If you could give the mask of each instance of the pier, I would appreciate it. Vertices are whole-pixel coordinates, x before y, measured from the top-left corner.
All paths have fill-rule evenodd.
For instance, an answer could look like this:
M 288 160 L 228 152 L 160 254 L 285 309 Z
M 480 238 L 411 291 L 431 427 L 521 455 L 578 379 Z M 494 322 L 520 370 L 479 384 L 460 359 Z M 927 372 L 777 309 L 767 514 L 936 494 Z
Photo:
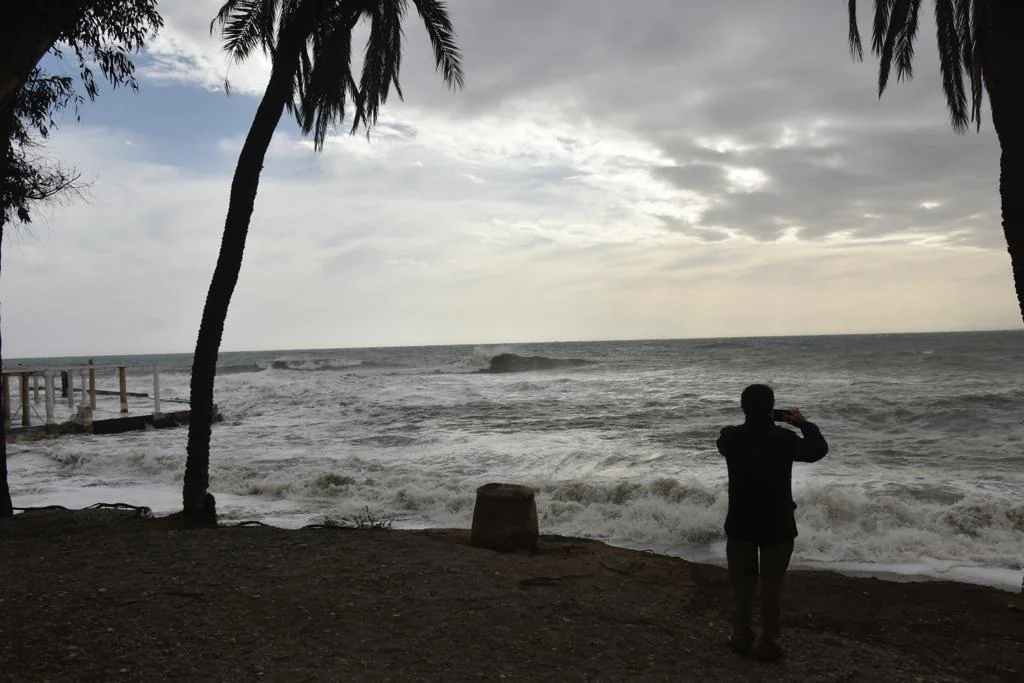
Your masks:
M 97 365 L 91 363 L 87 365 L 59 366 L 9 366 L 3 368 L 0 386 L 0 401 L 8 440 L 79 433 L 108 434 L 155 428 L 165 428 L 188 424 L 191 415 L 187 400 L 160 398 L 160 368 L 151 366 Z M 128 391 L 128 370 L 137 383 L 139 373 L 152 377 L 152 392 Z M 98 380 L 113 378 L 113 388 L 99 388 Z M 167 403 L 185 404 L 185 408 L 164 410 Z M 215 422 L 222 418 L 214 406 Z

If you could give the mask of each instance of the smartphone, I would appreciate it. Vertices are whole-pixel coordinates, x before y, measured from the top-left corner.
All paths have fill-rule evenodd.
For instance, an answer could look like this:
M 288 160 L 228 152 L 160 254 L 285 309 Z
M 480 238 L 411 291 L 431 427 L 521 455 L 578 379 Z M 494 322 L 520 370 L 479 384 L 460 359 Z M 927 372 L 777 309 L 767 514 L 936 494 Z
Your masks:
M 774 421 L 779 422 L 788 422 L 791 414 L 790 411 L 786 410 L 774 409 L 772 413 L 772 417 Z

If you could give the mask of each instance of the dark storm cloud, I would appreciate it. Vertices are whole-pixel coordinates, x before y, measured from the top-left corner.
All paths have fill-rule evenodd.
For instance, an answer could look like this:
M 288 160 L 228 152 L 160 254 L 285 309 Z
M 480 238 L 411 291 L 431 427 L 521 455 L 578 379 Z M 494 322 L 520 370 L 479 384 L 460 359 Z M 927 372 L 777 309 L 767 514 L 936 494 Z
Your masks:
M 713 241 L 732 231 L 761 240 L 776 239 L 787 227 L 802 227 L 802 238 L 816 239 L 842 232 L 873 238 L 894 234 L 947 235 L 950 242 L 988 247 L 1001 246 L 997 191 L 998 145 L 986 120 L 982 134 L 955 135 L 950 129 L 941 90 L 930 4 L 924 4 L 913 81 L 893 84 L 883 100 L 876 98 L 877 65 L 872 58 L 855 64 L 847 49 L 846 3 L 836 0 L 731 0 L 727 2 L 683 2 L 679 0 L 518 0 L 450 0 L 449 5 L 465 60 L 466 90 L 454 95 L 441 87 L 423 31 L 410 16 L 402 81 L 409 107 L 434 111 L 457 123 L 485 114 L 507 114 L 506 104 L 527 115 L 560 117 L 559 125 L 585 121 L 626 132 L 661 151 L 666 161 L 652 162 L 648 170 L 677 189 L 699 193 L 711 207 L 698 220 L 664 219 L 666 229 Z M 556 186 L 582 173 L 573 167 L 539 167 L 534 168 L 537 187 Z M 213 2 L 203 10 L 198 3 L 166 10 L 188 26 L 204 24 Z M 383 122 L 375 135 L 412 140 L 417 136 L 414 116 L 410 125 Z M 738 169 L 755 169 L 768 180 L 761 186 L 738 188 L 729 178 Z M 862 6 L 861 34 L 870 39 L 869 2 Z
M 851 232 L 858 238 L 878 237 L 892 233 L 942 234 L 971 229 L 971 237 L 957 237 L 956 242 L 998 248 L 1002 239 L 995 207 L 996 191 L 992 170 L 987 168 L 995 152 L 977 140 L 948 140 L 948 131 L 924 128 L 915 130 L 847 131 L 825 146 L 773 148 L 767 145 L 743 152 L 717 153 L 691 145 L 675 144 L 669 152 L 686 165 L 658 169 L 658 173 L 674 185 L 714 199 L 714 207 L 704 213 L 700 225 L 724 227 L 767 240 L 777 237 L 788 227 L 801 227 L 803 237 L 818 238 L 838 232 Z M 768 178 L 763 188 L 751 192 L 731 191 L 725 168 L 757 167 Z
M 410 100 L 426 97 L 460 107 L 489 107 L 506 98 L 555 89 L 592 102 L 587 112 L 629 117 L 631 112 L 662 108 L 665 103 L 685 104 L 700 89 L 730 90 L 739 85 L 772 93 L 778 90 L 807 92 L 822 85 L 842 91 L 840 83 L 813 80 L 818 73 L 852 72 L 863 68 L 850 63 L 847 50 L 844 4 L 797 0 L 769 3 L 754 0 L 708 3 L 650 0 L 627 3 L 616 0 L 523 0 L 513 3 L 496 0 L 459 0 L 449 3 L 466 62 L 467 90 L 453 101 L 438 92 L 421 31 L 410 25 L 406 81 L 417 90 Z
M 1000 247 L 997 183 L 998 146 L 986 120 L 981 134 L 955 135 L 950 128 L 941 92 L 930 7 L 924 6 L 913 81 L 893 84 L 882 101 L 876 97 L 877 64 L 869 57 L 862 65 L 851 61 L 847 48 L 845 3 L 801 0 L 704 3 L 652 0 L 627 3 L 611 0 L 520 1 L 458 0 L 450 4 L 467 61 L 467 90 L 455 98 L 442 92 L 422 59 L 411 71 L 410 101 L 450 109 L 457 117 L 497 108 L 507 101 L 542 100 L 563 108 L 567 114 L 624 128 L 661 149 L 678 166 L 653 169 L 676 188 L 698 192 L 714 201 L 697 226 L 667 217 L 665 227 L 706 240 L 722 236 L 715 226 L 762 239 L 775 239 L 786 227 L 801 226 L 804 239 L 849 231 L 861 238 L 898 234 L 949 235 L 965 229 L 971 234 L 949 237 L 950 243 Z M 769 180 L 755 192 L 737 192 L 728 179 L 728 168 L 755 168 Z M 740 147 L 720 154 L 697 143 L 721 138 Z M 417 32 L 411 30 L 410 54 L 421 48 Z M 862 13 L 862 35 L 870 37 L 867 12 Z M 779 147 L 787 131 L 796 140 Z

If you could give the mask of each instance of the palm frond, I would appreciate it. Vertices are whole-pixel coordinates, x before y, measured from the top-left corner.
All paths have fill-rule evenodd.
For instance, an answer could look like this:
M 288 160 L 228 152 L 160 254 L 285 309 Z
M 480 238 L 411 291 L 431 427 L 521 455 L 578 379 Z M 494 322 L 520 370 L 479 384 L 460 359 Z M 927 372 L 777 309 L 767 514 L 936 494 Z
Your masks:
M 872 44 L 872 52 L 877 55 L 881 54 L 886 38 L 891 14 L 893 6 L 895 0 L 875 0 L 875 4 L 873 21 Z
M 400 99 L 403 95 L 400 79 L 403 42 L 403 23 L 408 14 L 409 0 L 226 0 L 211 23 L 211 32 L 219 29 L 224 41 L 224 49 L 236 60 L 248 59 L 256 48 L 261 48 L 272 58 L 275 75 L 288 74 L 292 84 L 285 105 L 305 134 L 313 134 L 315 149 L 322 150 L 331 126 L 344 120 L 348 109 L 352 110 L 352 133 L 364 126 L 368 132 L 377 122 L 380 109 L 394 88 Z M 437 68 L 450 88 L 462 87 L 464 82 L 461 57 L 445 3 L 441 0 L 413 0 L 428 32 Z M 368 20 L 368 34 L 359 82 L 352 71 L 352 32 L 362 18 Z
M 967 101 L 963 81 L 962 47 L 958 28 L 956 12 L 952 0 L 935 0 L 935 13 L 938 47 L 943 88 L 953 128 L 958 132 L 965 132 L 968 122 Z
M 848 13 L 849 31 L 848 38 L 851 54 L 856 61 L 863 61 L 863 48 L 857 21 L 857 0 L 848 0 Z
M 990 20 L 990 13 L 989 0 L 974 0 L 971 21 L 971 39 L 973 51 L 971 63 L 970 79 L 972 96 L 972 118 L 976 123 L 980 131 L 983 93 L 988 84 L 986 80 L 985 57 L 987 46 L 988 25 Z
M 381 0 L 375 3 L 370 13 L 370 31 L 364 51 L 364 63 L 359 85 L 360 101 L 354 116 L 351 132 L 355 133 L 362 124 L 368 131 L 377 121 L 380 105 L 385 104 L 393 84 L 401 96 L 398 70 L 400 66 L 402 43 L 402 21 L 406 10 L 407 0 Z
M 313 67 L 313 58 L 311 54 L 311 48 L 307 47 L 300 51 L 297 68 L 293 76 L 293 96 L 286 104 L 287 111 L 294 115 L 299 125 L 303 127 L 303 102 L 307 99 L 308 88 L 307 84 L 312 77 Z
M 209 28 L 211 35 L 215 33 L 218 26 L 222 26 L 227 20 L 227 19 L 238 11 L 240 5 L 244 4 L 248 5 L 251 0 L 226 0 L 218 11 L 213 20 L 211 20 Z
M 370 29 L 363 52 L 363 68 L 358 88 L 360 96 L 350 132 L 354 134 L 360 125 L 366 125 L 367 129 L 375 123 L 377 111 L 381 100 L 387 97 L 390 82 L 382 79 L 384 57 L 382 53 L 387 43 L 384 37 L 384 19 L 380 9 L 380 4 L 378 1 L 370 11 Z
M 985 57 L 987 49 L 986 40 L 991 18 L 990 12 L 993 0 L 934 0 L 935 16 L 942 85 L 953 129 L 962 133 L 972 121 L 981 126 L 981 111 L 984 92 L 989 86 Z M 878 84 L 879 98 L 883 95 L 895 66 L 897 80 L 909 80 L 913 75 L 913 64 L 922 0 L 874 0 L 872 52 L 879 57 Z M 853 57 L 860 61 L 863 53 L 857 21 L 856 0 L 848 0 L 849 44 Z
M 895 61 L 898 81 L 909 80 L 913 75 L 914 44 L 917 36 L 919 14 L 922 0 L 911 0 L 907 7 L 907 15 L 905 19 L 905 28 L 899 35 L 896 42 Z
M 407 5 L 405 0 L 398 2 L 392 2 L 385 5 L 385 10 L 389 15 L 389 24 L 391 28 L 387 34 L 390 42 L 384 65 L 385 70 L 384 77 L 388 79 L 394 87 L 399 99 L 405 99 L 400 82 L 400 78 L 404 33 L 403 24 L 407 9 Z
M 446 84 L 453 89 L 465 87 L 461 53 L 456 43 L 456 36 L 446 4 L 443 0 L 412 0 L 423 21 L 434 51 L 435 63 Z
M 964 71 L 969 74 L 971 70 L 973 62 L 973 37 L 971 31 L 971 14 L 974 0 L 955 0 L 956 24 L 956 32 L 959 38 L 961 45 L 961 59 Z
M 344 119 L 350 93 L 354 93 L 356 89 L 351 73 L 351 45 L 352 29 L 358 19 L 358 10 L 354 10 L 346 3 L 340 3 L 343 7 L 337 7 L 312 35 L 309 48 L 313 57 L 304 57 L 303 64 L 305 75 L 301 77 L 300 100 L 297 108 L 299 124 L 303 134 L 313 133 L 315 150 L 322 150 L 331 125 Z
M 342 1 L 340 0 L 277 0 L 280 5 L 280 24 L 282 32 L 291 26 L 301 31 L 310 29 L 315 23 L 314 16 L 323 16 L 325 3 Z
M 880 59 L 878 85 L 879 97 L 883 94 L 888 82 L 889 75 L 894 61 L 897 42 L 907 29 L 906 21 L 911 0 L 893 0 L 889 10 L 889 16 L 885 19 L 886 30 L 879 54 Z M 876 8 L 886 4 L 889 0 L 878 0 Z
M 276 41 L 275 28 L 279 0 L 228 0 L 211 23 L 211 33 L 219 28 L 224 41 L 223 49 L 235 62 L 241 62 L 248 58 L 257 47 L 261 47 L 268 56 L 273 53 Z

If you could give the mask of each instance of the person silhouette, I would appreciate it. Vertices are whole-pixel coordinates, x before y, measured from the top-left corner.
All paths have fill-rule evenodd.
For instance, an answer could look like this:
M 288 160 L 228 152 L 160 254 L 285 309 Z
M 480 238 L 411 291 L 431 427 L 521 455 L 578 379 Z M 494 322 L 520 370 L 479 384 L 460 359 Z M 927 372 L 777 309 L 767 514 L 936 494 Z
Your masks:
M 754 593 L 760 577 L 762 631 L 757 653 L 760 660 L 773 661 L 785 655 L 781 643 L 781 598 L 784 578 L 798 533 L 795 521 L 791 481 L 793 462 L 818 462 L 828 453 L 828 445 L 817 426 L 806 419 L 798 409 L 774 410 L 774 391 L 764 384 L 752 384 L 741 393 L 741 405 L 745 418 L 744 424 L 723 427 L 717 441 L 718 450 L 725 458 L 728 470 L 728 509 L 725 525 L 727 540 L 726 553 L 733 603 L 731 647 L 740 654 L 751 654 L 756 634 L 751 627 Z M 777 425 L 776 420 L 798 427 L 802 435 Z

